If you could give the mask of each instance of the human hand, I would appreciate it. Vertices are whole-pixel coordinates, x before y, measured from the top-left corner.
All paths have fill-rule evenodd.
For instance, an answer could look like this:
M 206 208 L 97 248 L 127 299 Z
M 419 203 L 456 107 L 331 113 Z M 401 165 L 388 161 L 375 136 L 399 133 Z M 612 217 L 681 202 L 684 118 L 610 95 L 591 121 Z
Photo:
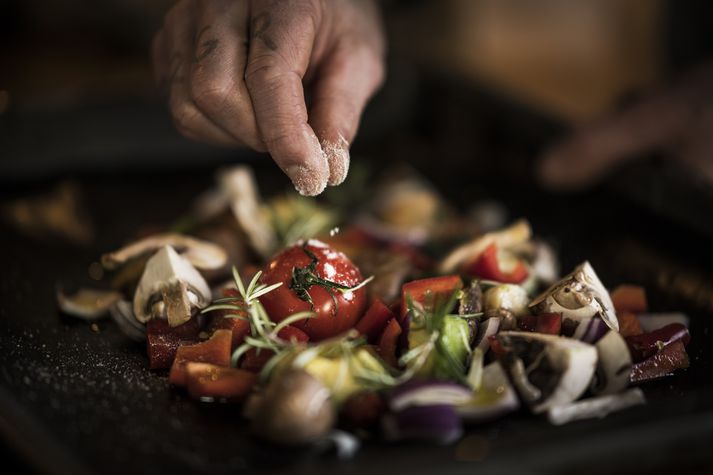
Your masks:
M 674 88 L 643 100 L 632 107 L 592 125 L 586 126 L 545 153 L 540 159 L 537 165 L 538 178 L 542 184 L 552 189 L 569 190 L 591 186 L 620 164 L 642 157 L 648 152 L 659 150 L 691 169 L 696 175 L 713 183 L 713 63 L 708 63 L 686 77 Z
M 349 146 L 356 133 L 363 107 L 383 81 L 385 43 L 377 6 L 372 0 L 180 0 L 168 13 L 163 27 L 155 37 L 152 50 L 157 81 L 165 89 L 173 119 L 179 131 L 189 138 L 227 146 L 247 146 L 259 151 L 268 151 L 276 163 L 291 179 L 301 195 L 318 195 L 328 185 L 339 185 L 346 177 L 349 165 Z M 308 112 L 305 89 L 311 100 Z

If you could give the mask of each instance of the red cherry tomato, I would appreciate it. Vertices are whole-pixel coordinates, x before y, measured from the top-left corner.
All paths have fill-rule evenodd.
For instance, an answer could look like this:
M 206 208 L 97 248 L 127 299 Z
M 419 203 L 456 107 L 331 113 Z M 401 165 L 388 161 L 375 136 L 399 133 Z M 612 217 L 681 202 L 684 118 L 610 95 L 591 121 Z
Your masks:
M 286 249 L 268 263 L 261 278 L 261 283 L 269 285 L 282 282 L 282 286 L 260 297 L 261 302 L 272 320 L 278 322 L 297 312 L 314 311 L 316 316 L 291 324 L 308 335 L 311 341 L 318 341 L 337 335 L 351 328 L 363 314 L 366 306 L 366 292 L 364 288 L 342 291 L 327 285 L 316 284 L 305 286 L 303 293 L 293 282 L 293 271 L 308 271 L 313 261 L 312 255 L 316 259 L 312 273 L 317 278 L 346 287 L 354 287 L 363 282 L 363 278 L 358 268 L 342 253 L 317 240 L 309 240 L 307 245 L 299 244 Z M 311 297 L 312 305 L 304 298 Z

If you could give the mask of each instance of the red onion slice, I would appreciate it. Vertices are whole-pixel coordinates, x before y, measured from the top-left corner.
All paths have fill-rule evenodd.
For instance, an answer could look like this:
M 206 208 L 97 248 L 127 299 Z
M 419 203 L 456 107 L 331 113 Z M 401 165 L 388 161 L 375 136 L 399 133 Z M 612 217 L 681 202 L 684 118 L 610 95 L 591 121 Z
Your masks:
M 461 420 L 452 405 L 433 405 L 429 406 L 412 406 L 398 412 L 385 415 L 382 421 L 382 427 L 385 438 L 390 441 L 400 441 L 409 440 L 428 441 L 442 445 L 446 445 L 454 442 L 462 436 L 463 428 Z

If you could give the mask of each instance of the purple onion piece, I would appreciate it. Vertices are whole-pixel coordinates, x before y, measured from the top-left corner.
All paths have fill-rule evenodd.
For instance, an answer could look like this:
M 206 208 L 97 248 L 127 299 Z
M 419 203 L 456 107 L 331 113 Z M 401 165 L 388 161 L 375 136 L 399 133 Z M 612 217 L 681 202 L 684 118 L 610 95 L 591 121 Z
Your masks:
M 602 338 L 606 334 L 609 329 L 605 322 L 601 318 L 597 317 L 590 318 L 590 320 L 583 334 L 581 335 L 580 340 L 587 343 L 594 344 Z
M 498 331 L 500 326 L 500 318 L 493 317 L 486 320 L 480 327 L 478 331 L 478 336 L 475 342 L 474 347 L 478 347 L 482 350 L 484 355 L 489 350 L 490 346 L 489 336 L 495 335 Z
M 413 406 L 452 405 L 463 404 L 471 399 L 473 393 L 471 389 L 453 382 L 436 380 L 411 380 L 397 388 L 391 394 L 389 400 L 389 407 L 394 411 L 400 411 Z
M 433 405 L 429 406 L 411 406 L 401 411 L 385 415 L 381 422 L 385 438 L 391 441 L 403 441 L 407 440 L 428 441 L 442 445 L 453 443 L 462 436 L 463 428 L 461 420 L 453 407 L 449 405 Z
M 589 328 L 591 322 L 594 318 L 584 318 L 580 320 L 576 320 L 577 324 L 570 338 L 578 340 L 582 340 L 582 339 L 587 332 Z

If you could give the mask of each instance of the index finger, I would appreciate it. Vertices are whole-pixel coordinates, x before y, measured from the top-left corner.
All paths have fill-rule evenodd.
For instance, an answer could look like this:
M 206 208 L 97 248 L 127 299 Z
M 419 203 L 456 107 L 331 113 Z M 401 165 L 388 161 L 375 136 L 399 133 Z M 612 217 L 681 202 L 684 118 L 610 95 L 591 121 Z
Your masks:
M 329 165 L 316 135 L 308 123 L 302 80 L 309 64 L 318 22 L 318 11 L 310 0 L 292 0 L 286 5 L 271 9 L 265 2 L 254 2 L 251 14 L 251 37 L 245 79 L 252 100 L 258 127 L 268 150 L 277 164 L 292 180 L 298 192 L 304 195 L 318 195 L 326 187 L 329 176 Z

